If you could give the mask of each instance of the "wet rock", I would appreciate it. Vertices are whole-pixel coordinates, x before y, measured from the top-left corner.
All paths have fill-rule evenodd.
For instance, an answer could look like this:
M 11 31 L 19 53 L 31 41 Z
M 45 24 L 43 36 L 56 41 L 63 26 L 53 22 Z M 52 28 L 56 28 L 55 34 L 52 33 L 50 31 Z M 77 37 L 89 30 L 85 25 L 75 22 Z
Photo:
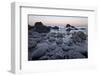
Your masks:
M 72 29 L 73 28 L 67 28 L 66 31 L 70 32 Z
M 79 58 L 77 59 L 81 58 L 85 58 L 85 56 L 80 53 L 73 50 L 71 50 L 66 53 L 68 54 L 64 56 L 67 57 L 69 59 L 76 59 Z
M 39 43 L 37 44 L 37 48 L 43 48 L 41 49 L 45 50 L 49 49 L 49 47 L 48 43 L 44 42 L 45 43 Z
M 87 35 L 85 34 L 83 33 L 85 32 L 80 31 L 79 32 L 75 32 L 73 33 L 71 39 L 75 42 L 73 43 L 82 42 L 87 39 Z
M 42 60 L 49 60 L 50 58 L 50 57 L 46 55 L 47 56 L 43 56 L 38 59 Z
M 49 37 L 48 40 L 50 42 L 54 42 L 56 39 L 53 37 Z
M 58 26 L 54 26 L 53 28 L 52 26 L 52 29 L 57 30 L 59 30 L 59 27 Z
M 65 44 L 63 44 L 62 47 L 63 51 L 67 51 L 66 52 L 70 50 L 73 50 L 73 47 L 71 46 L 69 46 Z
M 59 45 L 63 44 L 63 39 L 62 38 L 58 38 L 56 41 L 56 44 Z
M 71 26 L 70 24 L 67 24 L 66 27 L 67 28 Z
M 38 43 L 36 48 L 37 49 L 33 50 L 32 54 L 32 58 L 33 60 L 38 59 L 42 56 L 44 56 L 46 53 L 48 49 L 48 44 L 46 43 Z
M 49 56 L 52 56 L 49 58 L 54 59 L 60 59 L 64 58 L 64 53 L 61 47 L 56 47 L 56 49 L 51 51 L 50 53 L 49 51 Z
M 49 41 L 49 50 L 53 50 L 56 49 L 57 45 L 55 42 L 51 43 Z
M 32 38 L 28 38 L 28 48 L 35 48 L 37 46 L 37 42 Z
M 64 37 L 62 33 L 57 33 L 57 38 L 63 38 Z
M 42 48 L 38 48 L 32 52 L 32 60 L 38 60 L 40 57 L 45 55 L 46 51 L 46 49 Z
M 74 46 L 73 47 L 75 51 L 80 53 L 86 57 L 87 59 L 88 55 L 88 47 L 85 43 L 83 46 L 76 46 L 78 45 Z
M 41 22 L 36 22 L 34 26 L 34 31 L 38 32 L 39 33 L 49 33 L 50 31 L 50 27 L 46 26 Z
M 48 39 L 50 37 L 57 37 L 57 34 L 53 32 L 49 33 L 47 35 Z
M 40 36 L 42 35 L 37 32 L 32 32 L 32 36 L 33 38 L 37 38 L 42 37 Z

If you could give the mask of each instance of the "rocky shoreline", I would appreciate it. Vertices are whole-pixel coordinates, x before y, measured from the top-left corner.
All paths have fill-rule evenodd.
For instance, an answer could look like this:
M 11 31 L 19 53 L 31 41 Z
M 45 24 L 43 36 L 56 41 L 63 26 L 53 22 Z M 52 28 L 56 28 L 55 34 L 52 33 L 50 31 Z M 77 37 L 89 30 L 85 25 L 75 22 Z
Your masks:
M 32 26 L 28 25 L 28 59 L 29 61 L 34 60 L 48 60 L 63 59 L 73 59 L 88 58 L 88 35 L 82 31 L 81 30 L 83 30 L 85 31 L 85 28 L 83 28 L 80 30 L 81 29 L 77 28 L 76 27 L 69 24 L 67 24 L 65 30 L 67 31 L 63 33 L 62 34 L 59 30 L 60 28 L 56 26 L 54 27 L 44 25 L 42 22 L 37 22 Z M 58 32 L 51 32 L 52 29 L 56 31 Z

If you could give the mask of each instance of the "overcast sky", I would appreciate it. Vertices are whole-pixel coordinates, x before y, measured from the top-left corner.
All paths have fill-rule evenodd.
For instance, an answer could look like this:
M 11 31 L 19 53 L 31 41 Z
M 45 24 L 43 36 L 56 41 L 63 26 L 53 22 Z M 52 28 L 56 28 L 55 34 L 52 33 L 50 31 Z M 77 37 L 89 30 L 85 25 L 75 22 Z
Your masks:
M 36 15 L 29 15 L 28 18 L 29 19 L 28 22 L 30 25 L 34 25 L 35 22 L 40 22 L 41 21 L 44 25 L 51 26 L 58 26 L 56 25 L 60 26 L 58 25 L 63 26 L 67 25 L 65 24 L 70 24 L 76 26 L 87 26 L 88 24 L 88 18 L 86 17 L 77 17 L 79 16 L 76 17 L 72 16 L 74 17 L 70 16 L 50 16 Z

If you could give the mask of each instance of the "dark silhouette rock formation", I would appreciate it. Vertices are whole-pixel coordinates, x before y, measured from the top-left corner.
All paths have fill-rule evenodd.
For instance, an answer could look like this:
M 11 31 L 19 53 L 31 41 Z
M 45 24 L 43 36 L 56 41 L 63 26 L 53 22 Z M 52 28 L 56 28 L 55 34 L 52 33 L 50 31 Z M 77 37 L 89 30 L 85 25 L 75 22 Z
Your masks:
M 50 32 L 50 28 L 46 26 L 41 22 L 36 22 L 34 26 L 34 31 L 38 32 L 39 33 L 46 33 Z

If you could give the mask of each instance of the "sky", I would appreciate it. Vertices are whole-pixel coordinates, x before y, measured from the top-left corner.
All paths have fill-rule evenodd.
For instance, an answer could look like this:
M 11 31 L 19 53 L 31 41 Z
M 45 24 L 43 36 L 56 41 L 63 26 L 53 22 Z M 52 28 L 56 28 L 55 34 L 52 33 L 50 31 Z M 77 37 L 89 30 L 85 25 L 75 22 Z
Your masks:
M 36 22 L 40 22 L 41 21 L 44 25 L 51 26 L 66 26 L 66 24 L 70 24 L 74 26 L 88 26 L 88 17 L 84 17 L 74 16 L 53 16 L 47 15 L 49 16 L 41 15 L 29 15 L 28 18 L 28 24 L 32 25 L 33 27 L 35 23 Z

